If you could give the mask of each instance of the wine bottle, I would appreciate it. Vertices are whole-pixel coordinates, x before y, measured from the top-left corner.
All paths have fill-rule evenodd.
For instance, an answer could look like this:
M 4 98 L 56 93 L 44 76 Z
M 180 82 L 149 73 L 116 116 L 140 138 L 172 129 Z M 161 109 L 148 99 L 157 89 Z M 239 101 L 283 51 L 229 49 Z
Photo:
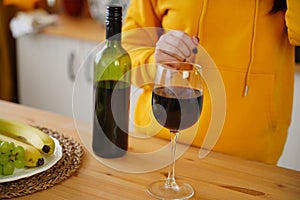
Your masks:
M 106 16 L 106 36 L 105 47 L 95 55 L 94 64 L 94 109 L 93 136 L 92 147 L 95 154 L 101 157 L 110 158 L 120 157 L 126 153 L 128 146 L 129 116 L 129 103 L 130 91 L 130 78 L 131 60 L 129 55 L 126 50 L 122 47 L 121 39 L 122 19 L 122 7 L 118 6 L 108 6 Z

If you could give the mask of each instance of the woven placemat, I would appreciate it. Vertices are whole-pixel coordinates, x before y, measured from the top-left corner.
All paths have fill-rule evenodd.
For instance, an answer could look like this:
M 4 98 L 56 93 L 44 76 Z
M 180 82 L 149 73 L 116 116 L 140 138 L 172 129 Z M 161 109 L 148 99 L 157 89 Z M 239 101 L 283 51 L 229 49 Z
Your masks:
M 79 168 L 81 164 L 83 155 L 83 150 L 82 146 L 78 142 L 73 139 L 62 134 L 56 131 L 48 129 L 44 127 L 37 127 L 44 132 L 52 136 L 57 139 L 62 147 L 62 158 L 53 166 L 49 169 L 45 171 L 26 178 L 4 183 L 0 183 L 0 199 L 6 198 L 10 198 L 22 196 L 34 193 L 49 188 L 73 175 Z

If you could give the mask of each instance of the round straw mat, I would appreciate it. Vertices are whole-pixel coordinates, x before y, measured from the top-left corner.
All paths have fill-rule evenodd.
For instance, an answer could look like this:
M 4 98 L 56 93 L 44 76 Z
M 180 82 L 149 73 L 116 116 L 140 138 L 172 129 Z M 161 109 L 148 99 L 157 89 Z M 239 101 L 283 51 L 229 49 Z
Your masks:
M 53 166 L 47 170 L 29 177 L 9 182 L 0 183 L 0 199 L 18 197 L 34 193 L 49 188 L 73 175 L 79 168 L 81 164 L 83 155 L 83 149 L 81 145 L 73 139 L 62 134 L 56 131 L 52 130 L 42 127 L 37 127 L 44 132 L 52 136 L 57 139 L 62 147 L 62 158 Z

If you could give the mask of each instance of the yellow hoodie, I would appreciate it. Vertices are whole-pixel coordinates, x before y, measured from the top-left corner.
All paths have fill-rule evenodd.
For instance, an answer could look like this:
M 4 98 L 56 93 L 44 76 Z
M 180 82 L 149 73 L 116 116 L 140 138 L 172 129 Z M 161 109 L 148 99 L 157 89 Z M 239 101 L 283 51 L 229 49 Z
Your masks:
M 199 0 L 132 0 L 127 12 L 123 31 L 146 27 L 159 27 L 172 30 L 182 30 L 191 36 L 198 35 L 200 43 L 206 50 L 214 61 L 220 72 L 224 84 L 226 95 L 226 116 L 222 132 L 213 150 L 249 159 L 275 164 L 281 155 L 285 142 L 291 118 L 293 91 L 294 63 L 294 45 L 300 45 L 300 0 L 287 0 L 288 11 L 280 11 L 274 14 L 270 13 L 274 0 L 237 0 L 233 1 L 221 0 L 217 1 Z M 151 115 L 151 87 L 144 85 L 144 92 L 140 97 L 137 103 L 135 113 L 135 121 L 138 126 L 137 131 L 149 134 L 156 134 L 157 124 Z M 193 141 L 193 145 L 198 146 L 202 144 L 211 119 L 211 101 L 210 96 L 206 90 L 204 94 L 204 103 L 197 134 Z M 151 44 L 154 47 L 141 51 L 130 52 L 134 66 L 140 66 L 145 63 L 156 63 L 153 56 L 155 44 Z M 153 68 L 143 68 L 137 70 L 133 77 L 134 82 L 141 84 L 154 76 Z M 158 135 L 165 138 L 169 138 L 168 130 L 162 129 Z M 150 33 L 149 37 L 157 41 L 159 34 Z M 189 137 L 184 132 L 181 137 Z

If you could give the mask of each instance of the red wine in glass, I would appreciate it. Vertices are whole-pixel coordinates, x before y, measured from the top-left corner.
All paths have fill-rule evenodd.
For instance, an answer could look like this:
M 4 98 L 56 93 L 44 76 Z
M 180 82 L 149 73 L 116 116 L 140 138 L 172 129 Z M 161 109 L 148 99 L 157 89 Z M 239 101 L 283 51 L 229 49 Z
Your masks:
M 188 128 L 196 123 L 201 113 L 202 109 L 203 99 L 203 95 L 201 90 L 186 87 L 178 86 L 172 86 L 168 87 L 158 87 L 153 90 L 152 99 L 152 107 L 153 113 L 158 123 L 167 128 L 171 130 L 177 131 L 182 130 Z

